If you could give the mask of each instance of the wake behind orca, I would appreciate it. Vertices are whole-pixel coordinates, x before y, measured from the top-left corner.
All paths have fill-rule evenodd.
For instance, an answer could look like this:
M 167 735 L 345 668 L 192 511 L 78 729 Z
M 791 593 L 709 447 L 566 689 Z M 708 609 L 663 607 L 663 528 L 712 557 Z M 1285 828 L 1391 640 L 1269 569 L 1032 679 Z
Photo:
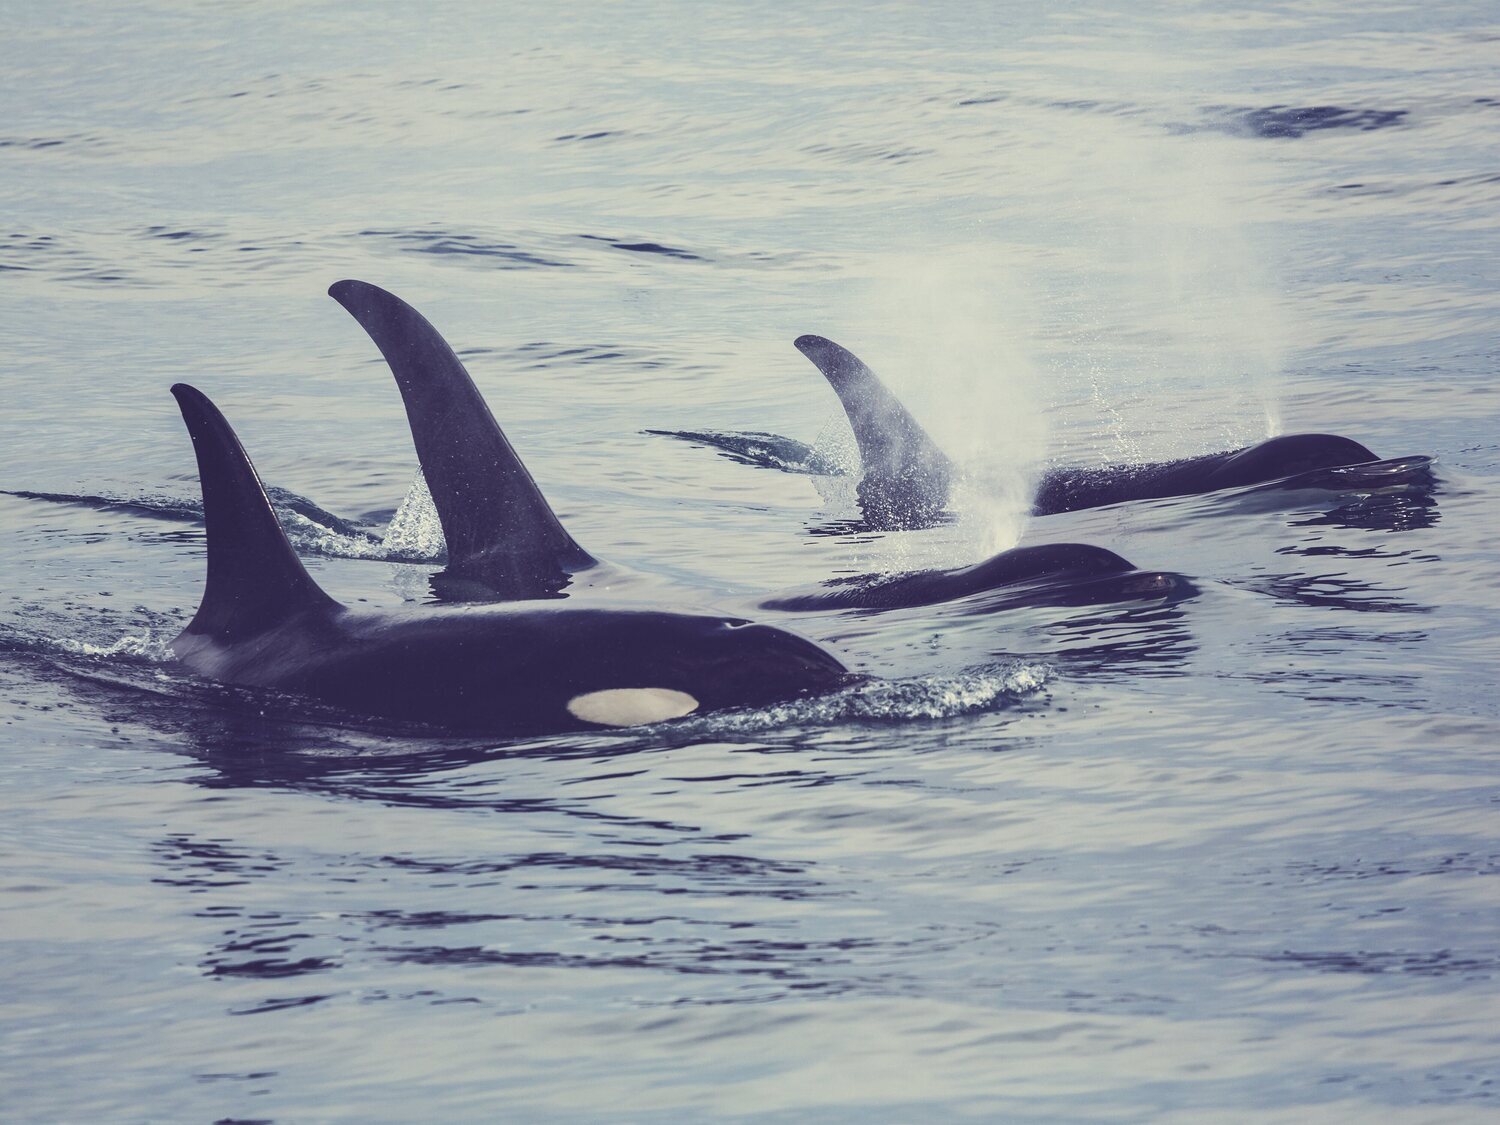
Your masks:
M 328 291 L 367 331 L 388 362 L 404 399 L 416 449 L 449 545 L 449 564 L 433 586 L 440 597 L 483 600 L 556 596 L 601 563 L 576 544 L 561 525 L 493 417 L 461 361 L 431 323 L 397 296 L 364 281 L 342 280 Z M 1010 550 L 972 566 L 884 575 L 875 574 L 831 580 L 811 591 L 766 597 L 756 608 L 792 613 L 836 609 L 876 610 L 928 605 L 1004 589 L 1010 593 L 1004 605 L 1055 605 L 1162 596 L 1192 590 L 1183 578 L 1163 572 L 1142 573 L 1116 554 L 1083 543 Z M 890 503 L 883 511 L 892 518 L 908 510 L 911 496 L 921 495 L 928 511 L 946 502 L 946 460 L 889 392 L 866 380 L 852 380 L 847 390 L 871 439 L 869 504 Z
M 180 384 L 172 388 L 193 441 L 202 488 L 208 559 L 206 588 L 197 613 L 171 646 L 182 665 L 218 681 L 296 692 L 362 713 L 490 734 L 519 735 L 651 722 L 725 708 L 761 706 L 838 688 L 854 680 L 838 660 L 814 644 L 789 632 L 739 619 L 637 608 L 576 608 L 551 602 L 359 612 L 339 604 L 317 586 L 288 542 L 250 460 L 223 415 L 199 390 Z M 584 558 L 563 532 L 538 551 L 517 550 L 510 558 L 525 575 L 539 558 L 579 563 Z
M 931 526 L 943 518 L 958 470 L 872 370 L 849 350 L 821 336 L 803 335 L 794 344 L 819 369 L 837 395 L 852 428 L 862 463 L 857 495 L 867 529 L 911 529 Z M 1099 467 L 1051 468 L 1041 476 L 1030 513 L 1043 516 L 1126 502 L 1197 494 L 1305 476 L 1307 487 L 1327 487 L 1315 474 L 1324 469 L 1385 464 L 1367 446 L 1332 433 L 1277 436 L 1252 446 L 1171 461 Z M 748 460 L 734 434 L 675 435 L 720 448 L 738 460 Z M 815 456 L 809 448 L 802 459 L 811 464 Z M 796 444 L 782 438 L 784 450 Z

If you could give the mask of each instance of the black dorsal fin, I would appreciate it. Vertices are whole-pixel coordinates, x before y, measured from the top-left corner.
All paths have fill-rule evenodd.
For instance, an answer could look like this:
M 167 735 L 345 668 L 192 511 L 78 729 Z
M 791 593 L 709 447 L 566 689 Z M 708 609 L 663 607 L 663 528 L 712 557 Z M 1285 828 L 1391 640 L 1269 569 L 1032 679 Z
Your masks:
M 448 573 L 458 577 L 474 579 L 507 596 L 524 597 L 555 592 L 568 575 L 597 563 L 564 529 L 492 415 L 461 361 L 434 327 L 410 305 L 377 286 L 355 280 L 341 280 L 328 291 L 365 329 L 388 362 L 403 397 L 416 450 L 442 525 L 449 553 Z
M 839 398 L 855 435 L 865 473 L 909 481 L 926 476 L 941 477 L 945 487 L 952 468 L 949 461 L 896 397 L 881 382 L 870 368 L 847 349 L 819 335 L 802 335 L 794 341 L 796 347 L 819 368 Z
M 200 607 L 183 635 L 202 635 L 223 641 L 239 641 L 254 636 L 303 613 L 335 613 L 341 607 L 318 586 L 304 568 L 280 526 L 257 473 L 228 422 L 208 398 L 190 385 L 178 384 L 171 388 L 191 437 L 198 464 L 207 536 L 207 581 Z
M 888 530 L 925 528 L 940 520 L 948 502 L 953 470 L 950 462 L 900 402 L 861 360 L 843 347 L 818 335 L 803 335 L 794 344 L 818 367 L 839 397 L 856 439 L 863 467 L 856 491 L 868 528 Z

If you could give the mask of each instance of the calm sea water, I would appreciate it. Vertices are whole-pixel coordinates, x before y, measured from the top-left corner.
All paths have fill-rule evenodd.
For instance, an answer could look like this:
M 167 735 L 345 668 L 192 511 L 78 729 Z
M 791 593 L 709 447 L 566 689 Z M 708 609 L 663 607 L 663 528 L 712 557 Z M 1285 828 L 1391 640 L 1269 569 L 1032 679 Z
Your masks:
M 0 4 L 1 488 L 131 504 L 0 497 L 0 853 L 0 1118 L 50 1120 L 1490 1120 L 1500 1099 L 1500 593 L 1499 266 L 1500 10 L 1448 3 L 1037 5 L 689 5 L 291 4 Z M 1082 539 L 1195 582 L 1182 602 L 987 613 L 974 604 L 799 621 L 878 685 L 816 704 L 660 728 L 497 745 L 391 731 L 186 679 L 160 657 L 202 589 L 203 532 L 172 509 L 198 496 L 191 450 L 166 387 L 185 379 L 219 400 L 267 478 L 380 535 L 416 468 L 397 394 L 373 346 L 323 291 L 345 275 L 381 283 L 421 307 L 452 341 L 579 542 L 655 577 L 684 604 L 727 606 L 838 574 L 965 562 L 1018 542 Z M 866 356 L 975 476 L 952 526 L 904 535 L 832 535 L 853 510 L 847 485 L 745 466 L 644 429 L 766 430 L 845 448 L 837 404 L 790 339 L 827 334 Z M 1431 488 L 1197 497 L 1025 520 L 1026 481 L 1045 460 L 1101 463 L 1201 452 L 1307 428 L 1343 432 L 1387 456 L 1434 455 Z M 340 598 L 386 605 L 427 598 L 427 567 L 357 557 L 370 542 L 299 528 L 315 576 Z

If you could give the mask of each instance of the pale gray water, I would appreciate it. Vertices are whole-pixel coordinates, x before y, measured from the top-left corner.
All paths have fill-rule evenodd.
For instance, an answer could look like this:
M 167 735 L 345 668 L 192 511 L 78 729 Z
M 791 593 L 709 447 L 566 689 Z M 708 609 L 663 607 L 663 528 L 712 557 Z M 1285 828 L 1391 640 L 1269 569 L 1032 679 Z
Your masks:
M 1236 1120 L 1489 1120 L 1499 1080 L 1500 668 L 1496 227 L 1500 220 L 1500 10 L 1473 4 L 1099 6 L 1046 14 L 1032 6 L 590 6 L 247 4 L 0 4 L 0 293 L 4 420 L 0 488 L 147 501 L 126 510 L 0 496 L 0 717 L 6 733 L 0 824 L 0 1116 L 7 1120 Z M 726 605 L 842 572 L 967 561 L 1019 541 L 1084 540 L 1193 579 L 1199 594 L 1182 602 L 981 614 L 964 605 L 800 622 L 880 684 L 824 703 L 637 732 L 496 746 L 378 731 L 185 680 L 158 659 L 202 589 L 202 529 L 150 514 L 157 499 L 196 500 L 192 454 L 166 387 L 186 379 L 219 400 L 268 479 L 380 534 L 415 470 L 400 404 L 378 354 L 323 290 L 350 275 L 407 296 L 445 331 L 579 542 L 697 604 Z M 882 538 L 815 534 L 852 513 L 848 486 L 744 466 L 643 429 L 766 430 L 840 449 L 837 404 L 789 341 L 803 331 L 832 335 L 868 358 L 977 477 L 955 526 Z M 1186 498 L 1025 521 L 1025 474 L 1042 459 L 1103 462 L 1195 453 L 1307 428 L 1345 433 L 1386 456 L 1435 455 L 1434 488 L 1376 496 L 1307 492 Z M 423 599 L 429 567 L 375 561 L 303 527 L 314 574 L 342 599 Z

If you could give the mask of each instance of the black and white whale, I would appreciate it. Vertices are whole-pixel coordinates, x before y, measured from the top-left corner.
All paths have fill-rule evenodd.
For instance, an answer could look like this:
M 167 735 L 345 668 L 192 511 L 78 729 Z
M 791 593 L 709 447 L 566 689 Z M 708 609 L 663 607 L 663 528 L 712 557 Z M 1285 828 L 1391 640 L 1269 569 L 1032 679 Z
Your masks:
M 852 428 L 862 463 L 856 491 L 866 526 L 873 529 L 908 529 L 929 526 L 943 518 L 958 470 L 872 370 L 849 350 L 821 336 L 803 335 L 794 344 L 819 369 L 837 395 Z M 1034 515 L 1049 515 L 1131 501 L 1197 494 L 1264 483 L 1335 468 L 1385 464 L 1363 444 L 1339 435 L 1310 433 L 1278 436 L 1249 447 L 1170 461 L 1097 467 L 1053 467 L 1041 475 L 1031 508 Z M 782 463 L 804 472 L 818 472 L 822 462 L 810 447 L 772 435 L 754 435 L 760 444 L 775 443 Z M 742 434 L 672 434 L 719 448 L 734 459 L 750 461 Z M 1309 487 L 1327 487 L 1329 483 L 1308 478 Z M 1408 461 L 1426 463 L 1425 457 Z
M 193 441 L 202 490 L 207 539 L 207 583 L 197 614 L 171 645 L 178 660 L 194 672 L 224 682 L 295 692 L 358 712 L 485 734 L 519 735 L 651 722 L 725 708 L 754 707 L 836 689 L 853 679 L 837 659 L 811 642 L 784 630 L 730 617 L 540 601 L 375 611 L 349 609 L 332 599 L 311 578 L 287 539 L 250 461 L 223 415 L 201 392 L 180 383 L 172 388 Z M 587 559 L 558 525 L 549 539 L 511 543 L 499 571 L 536 578 L 542 585 Z M 492 557 L 499 540 L 477 529 L 473 540 L 462 540 L 458 521 L 459 565 Z M 466 487 L 464 491 L 496 497 L 497 512 L 524 490 L 503 476 L 490 492 Z M 444 415 L 425 419 L 441 428 Z
M 589 554 L 568 536 L 496 422 L 461 361 L 434 326 L 406 302 L 376 285 L 343 279 L 328 292 L 361 324 L 387 360 L 404 400 L 416 449 L 449 545 L 449 566 L 433 583 L 439 597 L 472 600 L 550 597 L 593 585 L 614 585 L 631 578 Z M 1192 589 L 1183 578 L 1163 572 L 1142 572 L 1114 553 L 1084 544 L 1054 544 L 1005 552 L 970 567 L 840 578 L 805 591 L 768 597 L 757 608 L 793 612 L 845 609 L 876 610 L 933 604 L 1004 589 L 1009 597 L 985 600 L 990 608 L 1094 602 L 1178 594 Z M 869 505 L 889 504 L 885 511 L 894 521 L 918 493 L 939 510 L 947 500 L 947 462 L 895 399 L 877 383 L 863 381 L 847 389 L 861 428 L 871 435 Z

